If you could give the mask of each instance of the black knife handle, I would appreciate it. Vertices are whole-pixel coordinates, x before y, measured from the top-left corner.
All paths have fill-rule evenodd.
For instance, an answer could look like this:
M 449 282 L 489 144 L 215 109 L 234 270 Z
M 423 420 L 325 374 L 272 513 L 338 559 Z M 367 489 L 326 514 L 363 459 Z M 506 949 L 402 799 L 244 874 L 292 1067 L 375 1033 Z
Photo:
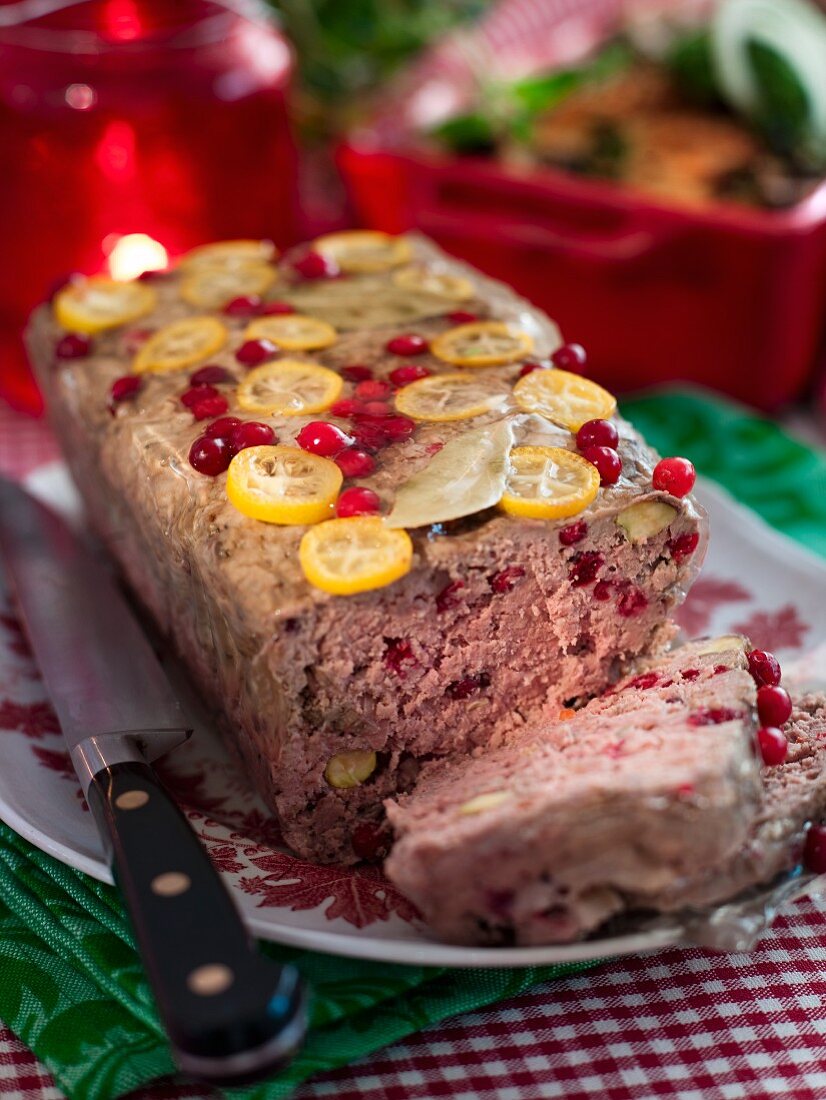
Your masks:
M 222 1084 L 252 1080 L 287 1063 L 302 1041 L 306 1028 L 305 998 L 298 972 L 293 966 L 281 966 L 257 952 L 228 893 L 195 834 L 150 767 L 144 762 L 116 763 L 95 773 L 86 797 L 104 836 L 109 838 L 113 871 L 123 893 L 161 1016 L 181 1069 L 202 1080 Z

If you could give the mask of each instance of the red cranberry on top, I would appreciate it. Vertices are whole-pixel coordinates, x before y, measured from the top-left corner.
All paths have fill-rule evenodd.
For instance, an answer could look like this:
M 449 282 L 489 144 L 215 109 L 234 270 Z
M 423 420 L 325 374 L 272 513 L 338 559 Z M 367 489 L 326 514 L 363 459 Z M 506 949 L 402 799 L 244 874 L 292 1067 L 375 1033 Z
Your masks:
M 356 486 L 344 490 L 340 495 L 336 503 L 336 515 L 341 518 L 365 515 L 373 515 L 379 513 L 381 509 L 381 501 L 377 494 L 372 490 L 366 487 Z
M 358 383 L 355 390 L 356 397 L 364 401 L 381 400 L 389 397 L 392 391 L 392 387 L 389 381 L 368 379 Z
M 351 447 L 337 454 L 334 460 L 346 478 L 360 478 L 369 476 L 375 468 L 375 459 L 365 451 L 356 447 Z
M 555 367 L 569 371 L 580 372 L 587 362 L 587 355 L 584 348 L 579 343 L 566 343 L 557 348 L 551 355 L 551 361 Z
M 265 338 L 246 340 L 235 352 L 236 360 L 247 367 L 255 367 L 278 355 L 278 348 L 269 340 Z
M 242 317 L 248 317 L 256 315 L 261 311 L 262 302 L 259 296 L 255 295 L 243 295 L 235 297 L 224 306 L 223 311 L 227 316 Z
M 768 766 L 776 766 L 785 762 L 788 750 L 788 743 L 787 739 L 781 730 L 773 726 L 764 726 L 757 731 L 757 739 L 763 763 Z
M 316 251 L 310 250 L 292 262 L 293 270 L 305 280 L 313 280 L 338 277 L 341 273 L 339 266 L 332 258 L 327 257 Z
M 792 711 L 792 704 L 789 694 L 784 688 L 774 685 L 764 685 L 757 690 L 757 705 L 760 722 L 767 726 L 781 726 L 790 718 Z
M 660 460 L 654 468 L 652 482 L 655 489 L 667 492 L 676 497 L 682 497 L 689 493 L 694 486 L 696 479 L 696 474 L 693 464 L 687 459 L 680 457 L 671 457 Z
M 775 686 L 781 683 L 781 668 L 777 659 L 772 653 L 762 650 L 752 650 L 747 656 L 749 672 L 758 685 L 768 685 Z
M 222 437 L 229 439 L 234 429 L 243 422 L 239 418 L 232 416 L 224 416 L 215 420 L 204 429 L 204 435 L 211 438 Z
M 386 350 L 392 354 L 400 356 L 414 356 L 422 354 L 428 351 L 428 342 L 421 336 L 414 334 L 401 334 L 390 339 L 386 345 Z
M 229 465 L 232 457 L 232 450 L 227 440 L 221 437 L 213 438 L 202 436 L 194 441 L 189 452 L 189 462 L 196 471 L 206 476 L 214 477 L 225 471 Z
M 478 318 L 477 314 L 464 310 L 456 310 L 450 312 L 446 315 L 448 320 L 454 325 L 458 325 L 477 322 Z
M 214 365 L 206 365 L 193 372 L 190 376 L 190 384 L 194 386 L 207 385 L 212 385 L 231 382 L 235 380 L 233 375 L 222 366 Z
M 301 429 L 296 437 L 297 444 L 307 452 L 326 457 L 334 457 L 346 448 L 352 445 L 353 439 L 340 428 L 331 423 L 323 421 L 312 421 Z
M 88 357 L 92 349 L 92 342 L 90 337 L 84 334 L 74 333 L 66 333 L 57 343 L 55 347 L 55 354 L 58 359 L 69 360 Z
M 395 387 L 400 388 L 420 379 L 428 376 L 432 373 L 428 368 L 421 366 L 412 364 L 408 364 L 397 368 L 392 371 L 389 376 L 390 381 Z
M 587 422 L 580 427 L 576 435 L 577 448 L 581 451 L 591 446 L 606 447 L 616 450 L 619 440 L 618 432 L 616 426 L 610 421 L 602 419 L 594 419 Z
M 342 368 L 340 374 L 347 380 L 354 383 L 358 383 L 372 379 L 373 375 L 372 369 L 367 365 L 354 364 Z
M 128 375 L 118 378 L 113 382 L 110 390 L 109 407 L 114 415 L 114 406 L 124 401 L 134 398 L 141 389 L 143 385 L 143 379 L 138 375 Z
M 223 395 L 219 394 L 212 395 L 208 394 L 190 406 L 190 410 L 196 421 L 213 418 L 220 416 L 228 410 L 228 401 Z
M 277 435 L 270 425 L 256 421 L 239 422 L 230 432 L 229 440 L 232 451 L 236 453 L 249 447 L 272 445 L 277 443 Z
M 622 461 L 617 451 L 608 446 L 588 446 L 582 450 L 582 456 L 596 467 L 600 475 L 601 486 L 608 486 L 613 485 L 618 481 L 622 471 Z
M 290 303 L 283 301 L 273 301 L 262 305 L 260 312 L 261 316 L 278 315 L 288 315 L 296 312 L 295 308 Z

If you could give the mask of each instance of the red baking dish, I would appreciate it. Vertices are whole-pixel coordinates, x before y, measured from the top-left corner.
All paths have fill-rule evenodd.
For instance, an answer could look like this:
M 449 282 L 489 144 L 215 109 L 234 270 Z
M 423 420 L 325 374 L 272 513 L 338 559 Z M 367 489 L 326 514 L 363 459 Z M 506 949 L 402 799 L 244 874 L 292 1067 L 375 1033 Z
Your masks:
M 579 179 L 551 169 L 514 170 L 484 159 L 441 156 L 415 151 L 390 151 L 354 141 L 339 149 L 339 163 L 358 217 L 365 225 L 394 233 L 415 227 L 435 238 L 444 248 L 509 283 L 556 319 L 566 337 L 586 345 L 591 375 L 617 392 L 677 379 L 710 386 L 767 411 L 801 395 L 812 377 L 823 332 L 826 308 L 826 181 L 796 207 L 780 212 L 719 205 L 697 209 L 655 202 L 618 186 Z

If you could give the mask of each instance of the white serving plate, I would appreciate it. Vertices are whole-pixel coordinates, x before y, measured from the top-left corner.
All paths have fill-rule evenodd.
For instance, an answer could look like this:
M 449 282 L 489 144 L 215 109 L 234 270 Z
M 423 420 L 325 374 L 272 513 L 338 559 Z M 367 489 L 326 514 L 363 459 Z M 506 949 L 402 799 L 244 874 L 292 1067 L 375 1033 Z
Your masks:
M 161 770 L 222 874 L 250 930 L 261 938 L 317 951 L 389 962 L 456 967 L 492 967 L 563 963 L 641 952 L 675 944 L 710 940 L 708 931 L 675 917 L 637 931 L 564 946 L 467 948 L 433 942 L 418 925 L 410 905 L 373 869 L 341 869 L 316 866 L 291 855 L 278 844 L 277 829 L 236 763 L 227 754 L 179 670 L 169 667 L 196 729 L 192 740 L 162 761 Z M 689 635 L 742 631 L 781 657 L 785 682 L 793 689 L 826 685 L 826 623 L 814 611 L 826 604 L 826 564 L 773 530 L 710 483 L 700 485 L 699 497 L 709 512 L 713 534 L 706 564 L 680 616 Z M 111 882 L 110 872 L 33 662 L 11 616 L 7 594 L 0 587 L 0 817 L 32 843 L 59 860 L 102 881 Z M 56 463 L 40 469 L 29 480 L 28 489 L 73 519 L 80 515 L 76 493 L 62 465 Z M 778 901 L 814 886 L 810 881 L 764 894 L 765 905 L 749 906 L 749 939 L 772 919 Z

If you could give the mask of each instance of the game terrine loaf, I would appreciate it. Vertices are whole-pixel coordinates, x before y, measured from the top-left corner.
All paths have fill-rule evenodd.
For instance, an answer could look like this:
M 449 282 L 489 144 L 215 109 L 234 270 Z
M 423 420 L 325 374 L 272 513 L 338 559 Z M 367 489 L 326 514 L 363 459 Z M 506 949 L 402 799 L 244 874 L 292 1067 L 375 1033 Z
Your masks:
M 198 248 L 171 270 L 122 284 L 99 277 L 72 279 L 33 319 L 27 339 L 50 413 L 93 524 L 112 551 L 132 587 L 184 660 L 298 853 L 320 860 L 348 862 L 381 854 L 384 799 L 411 788 L 423 760 L 495 744 L 516 728 L 582 703 L 617 680 L 633 660 L 660 651 L 672 634 L 668 616 L 685 593 L 705 546 L 702 518 L 690 494 L 694 473 L 683 459 L 659 459 L 617 412 L 614 397 L 588 379 L 583 349 L 562 343 L 553 322 L 507 289 L 450 259 L 421 237 L 358 233 L 331 235 L 279 258 L 267 242 L 234 241 Z

